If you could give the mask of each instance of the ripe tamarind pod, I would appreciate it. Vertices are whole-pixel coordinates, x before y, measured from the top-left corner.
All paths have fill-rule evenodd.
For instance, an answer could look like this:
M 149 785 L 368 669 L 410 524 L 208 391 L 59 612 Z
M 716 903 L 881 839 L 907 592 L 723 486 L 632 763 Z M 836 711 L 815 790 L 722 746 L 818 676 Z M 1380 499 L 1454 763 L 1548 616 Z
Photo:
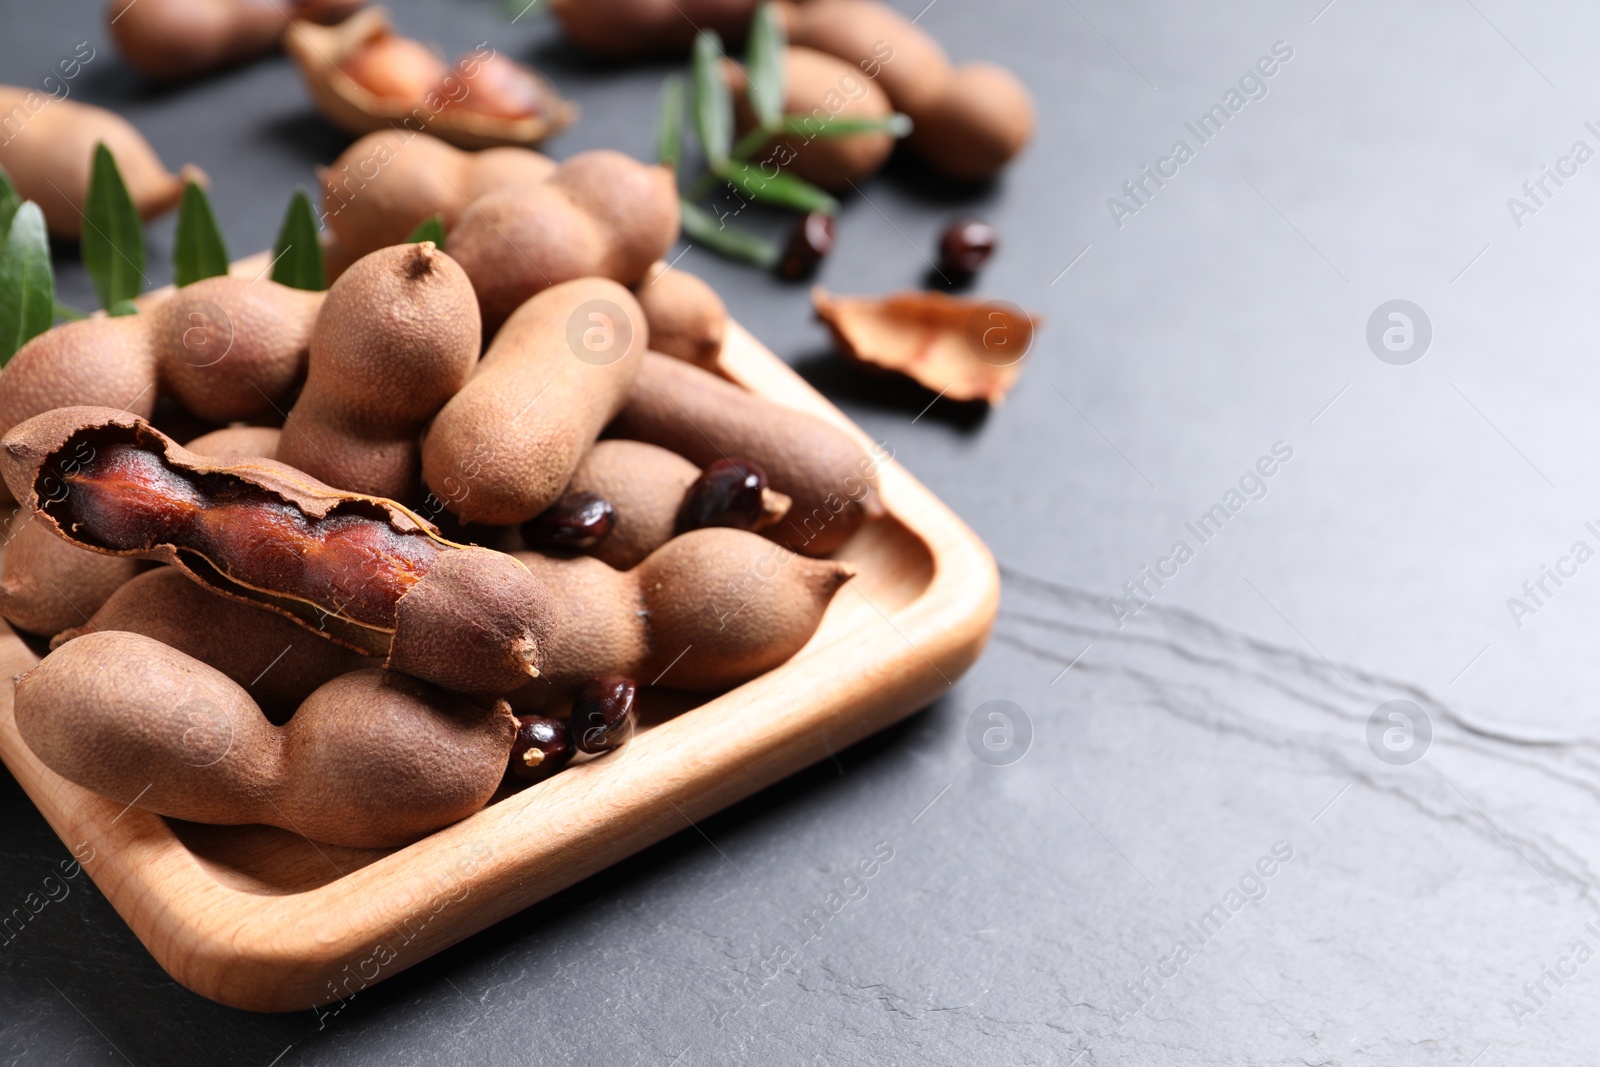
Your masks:
M 914 122 L 907 144 L 937 169 L 957 180 L 977 182 L 992 178 L 1031 138 L 1035 115 L 1030 94 L 1010 72 L 990 64 L 971 64 L 953 69 L 940 44 L 897 10 L 875 0 L 812 0 L 806 3 L 780 5 L 791 45 L 815 49 L 850 63 L 885 92 L 895 108 Z
M 620 675 L 674 690 L 711 691 L 738 685 L 786 661 L 811 638 L 834 594 L 855 572 L 838 561 L 807 559 L 747 531 L 710 527 L 674 537 L 631 571 L 618 571 L 591 557 L 554 558 L 537 553 L 515 554 L 551 589 L 555 620 L 546 671 L 509 698 L 516 710 L 562 710 L 588 680 L 603 675 Z
M 805 117 L 811 133 L 788 133 L 771 139 L 753 157 L 763 165 L 779 165 L 807 181 L 839 192 L 881 169 L 894 148 L 894 137 L 886 132 L 857 133 L 845 136 L 823 136 L 830 120 L 886 120 L 894 110 L 885 91 L 850 63 L 827 53 L 804 47 L 789 47 L 785 52 L 784 114 Z M 735 96 L 738 127 L 741 135 L 757 125 L 757 118 L 748 101 L 744 68 L 728 63 L 728 77 Z
M 681 53 L 688 48 L 700 28 L 713 29 L 732 43 L 744 39 L 756 0 L 554 0 L 550 8 L 570 40 L 597 56 L 624 58 L 644 55 Z
M 821 420 L 757 396 L 713 374 L 678 360 L 648 353 L 628 401 L 608 429 L 606 435 L 658 444 L 704 467 L 729 456 L 754 461 L 768 474 L 773 488 L 793 499 L 786 518 L 762 532 L 805 555 L 822 556 L 837 550 L 860 526 L 885 514 L 876 487 L 878 462 L 845 432 Z
M 679 236 L 678 200 L 671 169 L 645 164 L 612 150 L 593 150 L 570 157 L 547 181 L 530 187 L 500 188 L 477 199 L 447 234 L 447 247 L 468 275 L 479 297 L 485 331 L 491 334 L 530 297 L 555 284 L 584 277 L 608 278 L 629 287 L 639 282 Z
M 272 458 L 276 453 L 281 431 L 275 427 L 245 426 L 231 426 L 206 433 L 187 442 L 185 447 L 196 454 L 216 459 Z
M 189 165 L 177 176 L 169 172 L 141 133 L 126 120 L 108 110 L 20 87 L 0 85 L 0 117 L 4 124 L 4 137 L 0 137 L 0 167 L 10 176 L 21 199 L 38 202 L 52 236 L 75 239 L 80 235 L 88 194 L 93 154 L 96 144 L 103 141 L 114 158 L 139 215 L 145 220 L 175 208 L 187 180 L 206 181 L 204 173 Z
M 522 305 L 498 333 L 469 382 L 438 412 L 422 443 L 422 473 L 427 487 L 462 521 L 490 525 L 516 524 L 537 516 L 564 492 L 581 458 L 628 397 L 645 352 L 646 326 L 637 301 L 623 286 L 603 278 L 586 278 L 550 287 Z
M 19 733 L 40 760 L 58 774 L 102 796 L 166 816 L 211 824 L 269 823 L 329 844 L 369 848 L 399 846 L 472 814 L 487 802 L 504 773 L 517 723 L 502 700 L 487 710 L 413 678 L 378 669 L 341 675 L 313 691 L 283 728 L 271 725 L 244 689 L 220 671 L 141 633 L 106 631 L 83 635 L 59 647 L 16 681 L 15 717 Z
M 714 364 L 721 350 L 726 329 L 727 313 L 724 303 L 712 287 L 698 277 L 659 261 L 651 267 L 644 280 L 633 289 L 648 323 L 650 344 L 653 350 L 707 368 Z
M 328 233 L 326 252 L 328 276 L 336 279 L 352 262 L 377 249 L 404 242 L 420 223 L 435 215 L 441 216 L 446 232 L 452 230 L 471 203 L 488 192 L 509 187 L 524 188 L 547 180 L 558 168 L 554 160 L 528 148 L 497 147 L 467 153 L 427 133 L 387 128 L 359 138 L 330 165 L 317 171 L 323 194 L 323 215 Z
M 156 567 L 125 582 L 83 624 L 58 632 L 50 644 L 53 649 L 89 632 L 118 631 L 137 633 L 164 643 L 222 672 L 245 689 L 273 723 L 285 722 L 314 689 L 342 674 L 377 666 L 377 661 L 328 641 L 315 638 L 279 613 L 210 593 L 172 567 Z M 136 561 L 86 552 L 95 559 L 131 564 Z
M 84 623 L 123 585 L 135 576 L 141 565 L 137 560 L 106 556 L 74 546 L 55 536 L 29 514 L 16 518 L 21 525 L 6 547 L 0 586 L 0 614 L 21 630 L 47 637 Z
M 481 322 L 472 287 L 455 261 L 428 241 L 389 247 L 365 256 L 330 287 L 311 338 L 309 369 L 304 389 L 286 419 L 275 458 L 339 489 L 395 499 L 412 499 L 418 486 L 422 427 L 465 385 L 477 364 L 481 343 Z
M 700 469 L 681 456 L 657 446 L 637 441 L 603 440 L 595 443 L 573 473 L 568 492 L 591 492 L 610 502 L 616 512 L 612 530 L 586 553 L 618 570 L 629 570 L 674 536 L 677 514 L 686 491 L 700 475 Z
M 46 528 L 74 545 L 107 554 L 164 561 L 213 592 L 276 610 L 311 631 L 355 651 L 385 658 L 383 665 L 463 693 L 495 695 L 536 676 L 547 633 L 547 595 L 538 581 L 506 554 L 447 541 L 427 522 L 393 501 L 333 489 L 281 463 L 263 459 L 219 461 L 191 453 L 132 415 L 100 408 L 62 408 L 33 417 L 0 439 L 0 474 Z
M 108 28 L 119 51 L 129 64 L 155 80 L 175 81 L 248 60 L 274 50 L 290 18 L 303 18 L 325 23 L 339 22 L 360 7 L 365 0 L 308 0 L 283 5 L 242 0 L 111 0 L 107 10 Z

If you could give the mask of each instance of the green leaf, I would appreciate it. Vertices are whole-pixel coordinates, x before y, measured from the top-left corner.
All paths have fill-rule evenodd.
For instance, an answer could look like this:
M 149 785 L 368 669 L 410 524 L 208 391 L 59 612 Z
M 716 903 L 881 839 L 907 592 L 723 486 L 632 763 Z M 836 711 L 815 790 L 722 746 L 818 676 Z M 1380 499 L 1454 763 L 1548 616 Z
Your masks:
M 11 222 L 21 204 L 20 198 L 12 182 L 4 170 L 0 168 L 0 242 L 3 242 L 5 234 L 9 232 Z
M 174 245 L 174 275 L 176 286 L 182 287 L 206 278 L 225 275 L 228 271 L 228 254 L 213 211 L 205 191 L 193 180 L 185 185 L 176 226 Z
M 777 125 L 783 116 L 786 80 L 785 55 L 787 44 L 786 32 L 776 13 L 776 5 L 770 0 L 765 0 L 757 8 L 751 22 L 746 62 L 750 103 L 761 126 L 771 129 Z
M 784 116 L 782 126 L 785 132 L 809 138 L 820 137 L 841 137 L 864 133 L 888 133 L 897 138 L 906 136 L 912 129 L 912 120 L 904 114 L 894 113 L 886 117 L 866 119 L 834 116 L 819 120 L 813 116 L 801 115 Z
M 25 343 L 51 327 L 54 321 L 54 285 L 48 240 L 43 215 L 37 204 L 30 201 L 17 207 L 4 236 L 4 245 L 0 249 L 0 367 Z
M 693 108 L 696 129 L 706 158 L 714 170 L 726 165 L 732 145 L 734 120 L 731 92 L 723 75 L 721 39 L 713 30 L 702 30 L 696 37 L 693 54 Z
M 435 214 L 420 222 L 407 238 L 405 243 L 420 243 L 424 241 L 432 241 L 441 251 L 445 248 L 445 232 L 443 219 L 441 214 Z
M 137 295 L 143 286 L 146 260 L 141 220 L 133 204 L 114 158 L 103 142 L 97 142 L 94 152 L 85 223 L 81 239 L 82 258 L 104 308 Z
M 820 211 L 829 214 L 837 214 L 840 206 L 837 200 L 825 191 L 787 172 L 776 170 L 771 174 L 763 174 L 758 168 L 747 163 L 731 163 L 721 175 L 739 190 L 753 199 L 802 212 Z
M 69 321 L 76 321 L 85 319 L 89 317 L 88 313 L 71 305 L 66 304 L 56 300 L 54 304 L 54 314 L 57 319 Z
M 769 269 L 776 265 L 780 257 L 780 251 L 775 245 L 761 238 L 726 227 L 723 222 L 708 212 L 686 201 L 680 201 L 680 217 L 684 233 L 696 241 L 723 255 Z
M 139 314 L 139 307 L 131 300 L 121 300 L 114 303 L 107 311 L 110 317 L 123 317 Z
M 684 89 L 682 75 L 672 74 L 663 81 L 660 98 L 659 124 L 657 134 L 657 155 L 658 161 L 669 166 L 677 176 L 681 153 L 681 122 L 683 110 Z
M 324 258 L 313 207 L 304 191 L 297 189 L 288 207 L 275 244 L 272 280 L 283 285 L 308 291 L 321 291 L 327 288 Z

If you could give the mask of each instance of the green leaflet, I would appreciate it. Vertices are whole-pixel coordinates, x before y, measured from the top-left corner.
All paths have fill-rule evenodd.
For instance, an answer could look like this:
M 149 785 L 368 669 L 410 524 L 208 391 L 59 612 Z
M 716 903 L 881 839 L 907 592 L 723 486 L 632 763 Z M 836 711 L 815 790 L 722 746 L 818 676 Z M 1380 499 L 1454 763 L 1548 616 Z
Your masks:
M 712 214 L 686 201 L 680 200 L 680 217 L 684 233 L 696 241 L 724 255 L 768 269 L 776 265 L 780 257 L 779 248 L 764 239 L 726 227 Z
M 228 254 L 210 202 L 204 190 L 196 182 L 190 181 L 185 184 L 176 225 L 174 245 L 174 279 L 177 286 L 182 287 L 203 279 L 228 274 Z
M 776 14 L 776 7 L 772 0 L 766 0 L 757 7 L 752 18 L 746 60 L 749 101 L 760 125 L 770 131 L 782 119 L 786 85 L 785 52 L 787 45 L 786 33 Z
M 445 233 L 443 219 L 441 214 L 435 214 L 420 222 L 407 238 L 405 243 L 420 243 L 424 241 L 431 241 L 442 251 L 445 246 Z
M 30 201 L 15 207 L 0 250 L 0 366 L 7 362 L 24 343 L 53 326 L 55 313 L 54 282 L 44 218 L 38 205 Z
M 82 259 L 105 308 L 138 295 L 144 283 L 146 261 L 142 225 L 114 158 L 101 141 L 94 149 L 90 186 L 81 241 Z
M 297 189 L 289 204 L 273 250 L 272 280 L 283 285 L 308 291 L 321 291 L 327 288 L 324 255 L 319 236 L 314 210 L 304 191 Z
M 732 146 L 734 120 L 731 93 L 723 74 L 722 62 L 723 52 L 720 38 L 713 30 L 701 30 L 696 38 L 693 51 L 693 107 L 695 123 L 704 154 L 713 170 L 719 170 L 727 164 Z

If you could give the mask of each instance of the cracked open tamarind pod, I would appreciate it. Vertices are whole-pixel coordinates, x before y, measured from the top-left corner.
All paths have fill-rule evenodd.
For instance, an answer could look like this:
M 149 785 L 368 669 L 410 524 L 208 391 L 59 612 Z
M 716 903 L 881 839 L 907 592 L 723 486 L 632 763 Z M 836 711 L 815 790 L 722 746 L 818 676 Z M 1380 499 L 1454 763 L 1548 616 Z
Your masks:
M 97 142 L 104 142 L 118 166 L 139 216 L 146 220 L 176 207 L 187 179 L 205 182 L 205 175 L 192 165 L 176 176 L 168 171 L 144 136 L 130 123 L 111 111 L 31 89 L 0 84 L 0 115 L 5 116 L 5 136 L 0 138 L 0 167 L 10 176 L 21 199 L 38 202 L 53 237 L 78 238 L 87 204 L 93 154 Z
M 843 545 L 857 529 L 885 514 L 876 486 L 879 459 L 869 454 L 848 434 L 831 424 L 749 392 L 710 372 L 654 353 L 647 353 L 628 401 L 607 430 L 607 436 L 648 442 L 668 449 L 703 467 L 730 456 L 751 460 L 767 472 L 772 488 L 793 499 L 786 518 L 764 530 L 763 534 L 809 556 L 827 555 Z
M 592 557 L 556 558 L 533 552 L 515 553 L 549 588 L 555 617 L 545 673 L 509 697 L 516 711 L 562 711 L 585 682 L 602 675 L 620 675 L 678 691 L 712 691 L 740 684 L 788 660 L 811 638 L 835 592 L 855 573 L 846 563 L 805 558 L 750 532 L 709 527 L 674 537 L 631 571 L 619 571 Z
M 54 772 L 102 796 L 166 816 L 211 824 L 269 823 L 329 844 L 372 848 L 402 845 L 474 813 L 489 800 L 504 773 L 517 725 L 503 700 L 487 710 L 411 677 L 375 669 L 343 674 L 312 691 L 285 726 L 272 726 L 244 689 L 219 671 L 159 641 L 132 632 L 106 631 L 87 634 L 62 645 L 17 679 L 15 702 L 16 726 L 31 750 Z
M 307 635 L 296 623 L 275 612 L 209 592 L 171 567 L 155 567 L 125 582 L 82 624 L 58 632 L 50 643 L 54 649 L 83 634 L 104 631 L 133 632 L 158 640 L 218 670 L 243 687 L 273 723 L 285 722 L 314 689 L 340 675 L 378 665 L 376 661 L 336 644 Z M 96 559 L 134 565 L 136 561 L 84 552 Z M 45 533 L 56 545 L 65 543 Z
M 464 269 L 478 295 L 486 333 L 492 334 L 530 297 L 555 284 L 586 277 L 608 278 L 628 286 L 638 283 L 679 236 L 678 200 L 672 171 L 665 166 L 645 164 L 613 150 L 591 150 L 565 160 L 547 181 L 528 187 L 499 188 L 477 199 L 447 234 L 446 247 Z
M 317 634 L 364 654 L 383 657 L 385 666 L 465 694 L 502 694 L 536 676 L 548 633 L 548 594 L 526 568 L 506 554 L 447 541 L 427 522 L 393 501 L 333 489 L 284 464 L 262 459 L 219 461 L 191 453 L 131 414 L 98 408 L 61 408 L 29 419 L 0 439 L 0 468 L 8 485 L 46 528 L 74 545 L 112 555 L 165 561 L 213 592 L 276 610 Z

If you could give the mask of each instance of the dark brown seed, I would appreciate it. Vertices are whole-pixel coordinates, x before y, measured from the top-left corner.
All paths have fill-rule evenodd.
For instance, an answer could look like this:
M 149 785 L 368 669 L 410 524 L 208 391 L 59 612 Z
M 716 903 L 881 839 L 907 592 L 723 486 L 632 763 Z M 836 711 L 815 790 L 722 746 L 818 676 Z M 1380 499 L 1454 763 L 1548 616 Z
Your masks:
M 559 720 L 533 715 L 518 716 L 518 727 L 511 751 L 508 770 L 512 778 L 527 783 L 540 781 L 553 775 L 569 762 L 574 752 L 566 725 Z
M 571 738 L 578 750 L 587 753 L 599 753 L 619 747 L 631 738 L 637 721 L 636 703 L 637 683 L 631 679 L 617 675 L 608 675 L 589 680 L 580 690 L 573 707 L 570 719 Z
M 781 276 L 791 280 L 799 280 L 813 273 L 820 261 L 832 251 L 835 243 L 835 224 L 833 216 L 823 212 L 810 212 L 802 218 L 793 231 L 778 269 Z
M 729 527 L 747 530 L 757 529 L 764 517 L 763 496 L 769 484 L 765 471 L 753 461 L 741 459 L 721 459 L 705 468 L 686 492 L 678 517 L 679 533 L 707 527 Z
M 524 540 L 530 549 L 564 549 L 581 550 L 591 548 L 609 533 L 615 522 L 615 508 L 609 501 L 592 492 L 566 493 L 543 512 L 523 525 L 522 530 Z
M 998 245 L 998 233 L 992 225 L 976 219 L 958 219 L 950 224 L 942 233 L 939 249 L 940 254 L 939 271 L 953 283 L 963 283 L 971 280 L 992 255 Z

